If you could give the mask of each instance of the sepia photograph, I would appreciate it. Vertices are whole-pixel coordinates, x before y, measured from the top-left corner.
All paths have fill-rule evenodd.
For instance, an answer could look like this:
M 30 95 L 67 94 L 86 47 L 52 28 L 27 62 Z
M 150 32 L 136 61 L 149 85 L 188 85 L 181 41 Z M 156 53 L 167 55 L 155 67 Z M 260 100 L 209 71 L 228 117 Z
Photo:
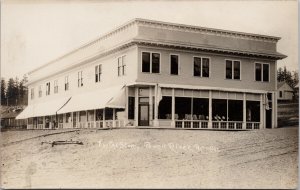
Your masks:
M 254 1 L 234 0 L 72 0 L 1 0 L 1 97 L 0 114 L 1 118 L 0 147 L 0 189 L 75 188 L 118 189 L 176 189 L 298 189 L 299 135 L 298 0 L 258 0 Z

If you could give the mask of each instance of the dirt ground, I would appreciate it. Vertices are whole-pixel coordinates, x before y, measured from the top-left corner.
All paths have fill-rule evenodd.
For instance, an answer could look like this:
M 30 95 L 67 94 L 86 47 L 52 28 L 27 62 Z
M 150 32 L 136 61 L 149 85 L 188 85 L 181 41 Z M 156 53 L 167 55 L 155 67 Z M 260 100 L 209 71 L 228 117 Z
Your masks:
M 233 132 L 225 131 L 191 130 L 136 129 L 92 130 L 70 131 L 59 134 L 44 136 L 45 134 L 61 132 L 57 130 L 53 131 L 10 131 L 1 133 L 1 188 L 8 188 L 149 188 L 280 188 L 287 188 L 292 189 L 297 187 L 298 179 L 298 127 Z M 84 145 L 58 145 L 53 147 L 49 144 L 41 144 L 41 142 L 48 142 L 56 140 L 72 140 L 82 141 Z

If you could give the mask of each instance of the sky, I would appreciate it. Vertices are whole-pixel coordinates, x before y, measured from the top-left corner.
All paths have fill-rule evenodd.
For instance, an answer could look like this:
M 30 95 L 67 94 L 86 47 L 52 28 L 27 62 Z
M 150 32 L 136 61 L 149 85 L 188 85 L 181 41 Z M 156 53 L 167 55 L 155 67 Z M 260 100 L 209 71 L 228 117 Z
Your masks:
M 142 18 L 163 21 L 236 31 L 261 34 L 266 35 L 277 36 L 282 38 L 278 43 L 277 48 L 278 52 L 285 54 L 288 58 L 278 61 L 278 67 L 286 66 L 290 70 L 298 70 L 298 1 L 272 1 L 268 0 L 264 1 L 220 0 L 189 0 L 142 1 L 132 0 L 125 1 L 117 0 L 84 0 L 2 0 L 1 7 L 1 77 L 8 78 L 18 76 L 20 79 L 25 74 L 34 69 L 108 32 L 134 18 Z

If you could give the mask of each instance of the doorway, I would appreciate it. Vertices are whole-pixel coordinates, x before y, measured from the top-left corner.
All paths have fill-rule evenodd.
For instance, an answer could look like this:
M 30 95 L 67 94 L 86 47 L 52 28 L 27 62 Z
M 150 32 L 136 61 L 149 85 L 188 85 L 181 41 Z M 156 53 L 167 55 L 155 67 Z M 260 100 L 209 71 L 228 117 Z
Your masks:
M 141 126 L 149 126 L 149 104 L 140 104 L 139 107 L 139 112 L 138 125 Z
M 270 110 L 266 110 L 266 128 L 272 128 L 272 109 L 268 109 Z

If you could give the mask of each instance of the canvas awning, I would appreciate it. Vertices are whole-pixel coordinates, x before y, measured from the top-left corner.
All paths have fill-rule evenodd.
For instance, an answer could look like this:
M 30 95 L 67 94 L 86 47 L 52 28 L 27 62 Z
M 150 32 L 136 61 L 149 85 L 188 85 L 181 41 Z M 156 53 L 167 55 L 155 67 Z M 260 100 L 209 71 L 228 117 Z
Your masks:
M 64 113 L 73 112 L 77 111 L 90 110 L 106 108 L 125 108 L 125 90 L 124 86 L 114 86 L 116 87 L 112 87 L 104 89 L 96 90 L 89 92 L 76 95 L 74 95 L 71 99 L 63 108 L 58 111 L 59 114 Z
M 16 118 L 17 119 L 24 119 L 32 117 L 34 117 L 33 106 L 34 105 L 30 105 L 26 107 Z
M 51 101 L 47 101 L 43 103 L 38 104 L 34 106 L 34 117 L 44 116 L 51 115 L 55 115 L 57 112 L 59 110 L 65 106 L 68 101 L 70 101 L 70 97 L 66 97 L 68 98 L 63 98 L 55 99 Z
M 23 119 L 33 117 L 38 117 L 51 115 L 55 115 L 59 109 L 61 109 L 70 99 L 70 97 L 66 97 L 64 98 L 59 98 L 52 100 L 44 102 L 31 105 L 27 106 L 16 118 L 17 119 Z

